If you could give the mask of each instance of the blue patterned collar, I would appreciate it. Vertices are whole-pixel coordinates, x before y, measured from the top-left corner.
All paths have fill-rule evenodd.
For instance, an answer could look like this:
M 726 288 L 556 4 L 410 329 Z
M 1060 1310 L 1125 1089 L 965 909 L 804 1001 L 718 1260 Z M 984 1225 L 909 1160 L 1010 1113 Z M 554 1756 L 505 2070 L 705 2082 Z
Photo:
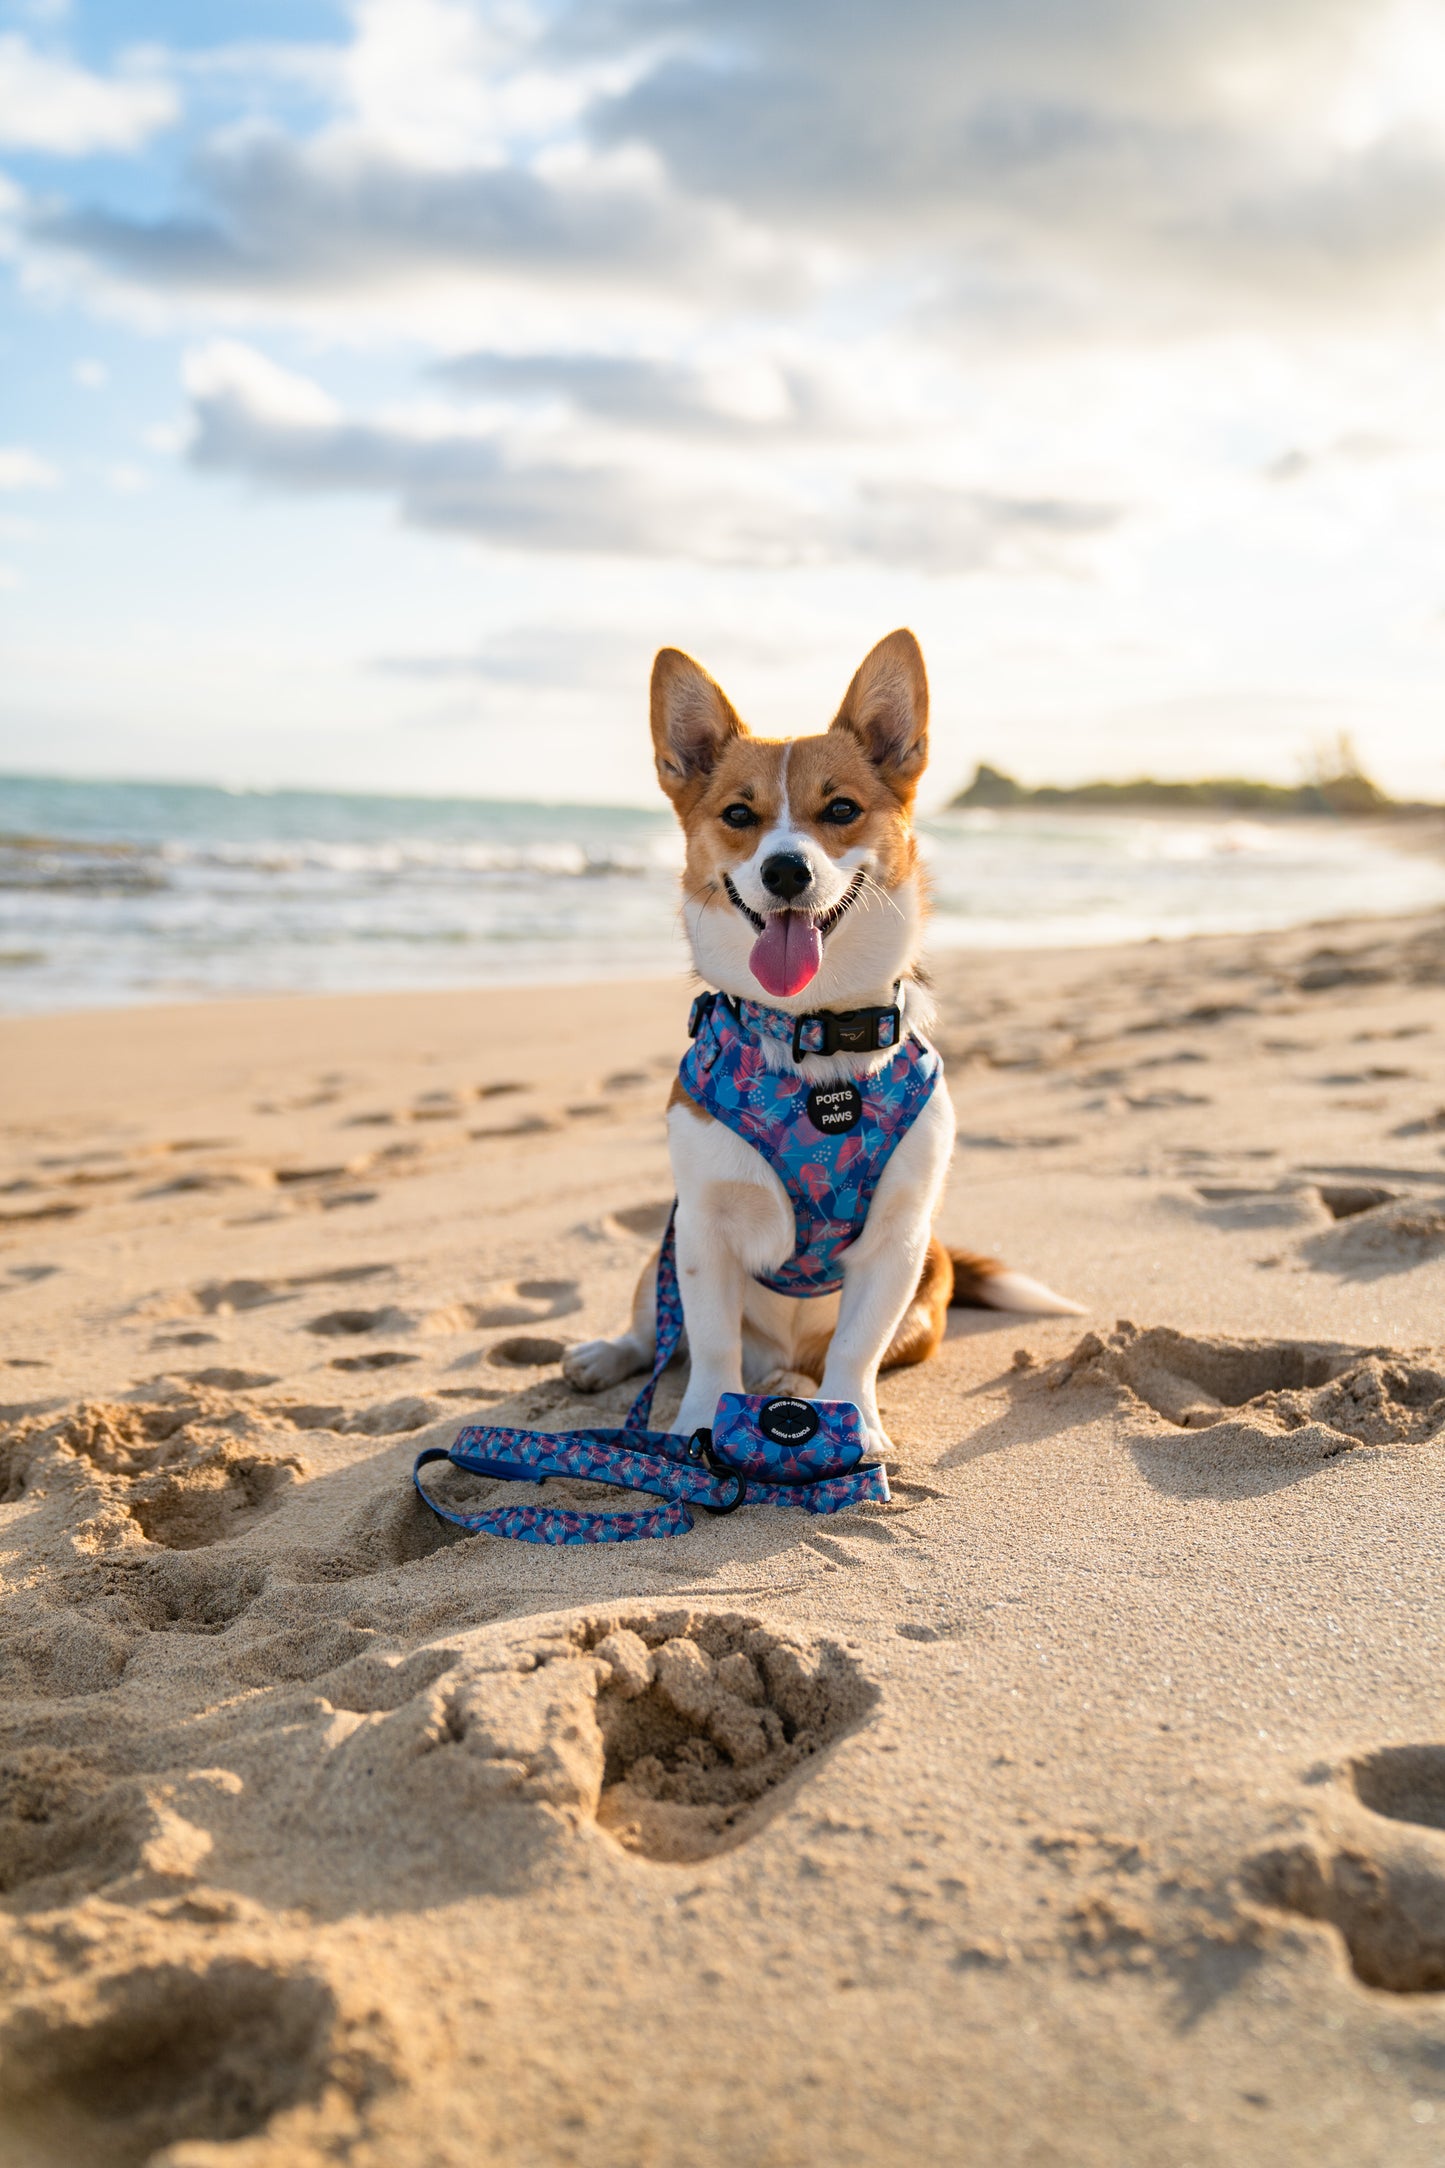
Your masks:
M 824 1010 L 793 1015 L 743 997 L 705 992 L 695 997 L 689 1017 L 688 1036 L 695 1039 L 704 1019 L 718 1001 L 727 1007 L 741 1030 L 754 1035 L 766 1035 L 790 1047 L 795 1063 L 812 1054 L 830 1055 L 838 1052 L 865 1053 L 897 1048 L 903 1037 L 902 1013 L 898 1003 L 902 980 L 895 983 L 893 1005 L 860 1008 L 843 1012 Z

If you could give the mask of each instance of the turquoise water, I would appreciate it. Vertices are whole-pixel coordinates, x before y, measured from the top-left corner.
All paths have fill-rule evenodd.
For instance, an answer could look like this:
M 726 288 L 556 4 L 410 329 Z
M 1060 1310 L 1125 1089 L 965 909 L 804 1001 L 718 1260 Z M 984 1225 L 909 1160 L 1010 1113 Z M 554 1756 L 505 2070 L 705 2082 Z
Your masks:
M 682 843 L 667 809 L 554 805 L 0 777 L 0 1009 L 45 1010 L 274 991 L 337 991 L 618 978 L 684 969 L 676 901 Z M 920 824 L 935 895 L 935 946 L 1080 945 L 1264 928 L 1335 916 L 1445 906 L 1445 865 L 1388 849 L 1375 836 L 1332 824 L 1109 816 L 970 813 L 934 816 Z

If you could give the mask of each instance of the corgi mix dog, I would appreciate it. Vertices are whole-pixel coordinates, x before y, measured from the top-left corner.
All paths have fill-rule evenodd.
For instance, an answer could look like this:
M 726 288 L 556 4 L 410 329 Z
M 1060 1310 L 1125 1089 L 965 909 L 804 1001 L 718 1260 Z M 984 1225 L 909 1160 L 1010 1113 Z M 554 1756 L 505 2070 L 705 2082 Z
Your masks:
M 684 652 L 662 649 L 652 669 L 651 715 L 657 774 L 686 834 L 683 914 L 698 977 L 733 1003 L 758 1003 L 788 1019 L 897 1009 L 893 1043 L 869 1051 L 797 1052 L 799 1026 L 758 1033 L 759 1062 L 823 1088 L 880 1076 L 907 1040 L 926 1043 L 933 1010 L 917 971 L 927 903 L 910 811 L 927 758 L 928 688 L 922 655 L 913 633 L 898 629 L 873 648 L 858 670 L 829 729 L 784 741 L 753 736 L 715 681 Z M 874 1455 L 891 1450 L 876 1407 L 879 1370 L 924 1361 L 941 1344 L 950 1303 L 1038 1315 L 1079 1314 L 1079 1306 L 990 1258 L 947 1250 L 931 1231 L 954 1149 L 955 1115 L 940 1078 L 887 1160 L 856 1236 L 840 1254 L 842 1289 L 803 1297 L 766 1286 L 795 1251 L 795 1209 L 768 1158 L 690 1096 L 679 1077 L 668 1102 L 669 1144 L 677 1197 L 674 1239 L 691 1374 L 674 1428 L 683 1435 L 711 1424 L 721 1395 L 742 1390 L 851 1402 L 860 1410 Z M 656 1344 L 656 1255 L 640 1278 L 628 1333 L 570 1349 L 563 1368 L 574 1388 L 595 1392 L 652 1365 Z

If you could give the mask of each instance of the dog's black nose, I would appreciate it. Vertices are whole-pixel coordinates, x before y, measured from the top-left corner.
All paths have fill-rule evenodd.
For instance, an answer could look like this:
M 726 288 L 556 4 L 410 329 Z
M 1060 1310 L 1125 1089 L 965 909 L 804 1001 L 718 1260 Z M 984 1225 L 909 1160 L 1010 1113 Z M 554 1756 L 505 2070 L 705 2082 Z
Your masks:
M 773 895 L 790 904 L 811 885 L 813 877 L 811 869 L 806 860 L 798 853 L 778 853 L 765 860 L 760 870 L 762 884 Z

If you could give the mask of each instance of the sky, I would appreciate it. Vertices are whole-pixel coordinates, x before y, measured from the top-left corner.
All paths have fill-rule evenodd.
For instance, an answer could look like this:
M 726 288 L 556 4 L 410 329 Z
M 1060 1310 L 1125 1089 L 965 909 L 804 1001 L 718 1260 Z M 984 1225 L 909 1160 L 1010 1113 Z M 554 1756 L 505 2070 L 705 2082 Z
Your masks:
M 646 803 L 646 673 L 660 644 L 696 653 L 759 731 L 823 728 L 864 650 L 899 622 L 919 632 L 934 687 L 933 801 L 987 760 L 1031 781 L 1235 771 L 1293 781 L 1346 732 L 1373 773 L 1404 795 L 1445 796 L 1445 10 L 1430 0 L 541 0 L 0 0 L 0 770 Z

